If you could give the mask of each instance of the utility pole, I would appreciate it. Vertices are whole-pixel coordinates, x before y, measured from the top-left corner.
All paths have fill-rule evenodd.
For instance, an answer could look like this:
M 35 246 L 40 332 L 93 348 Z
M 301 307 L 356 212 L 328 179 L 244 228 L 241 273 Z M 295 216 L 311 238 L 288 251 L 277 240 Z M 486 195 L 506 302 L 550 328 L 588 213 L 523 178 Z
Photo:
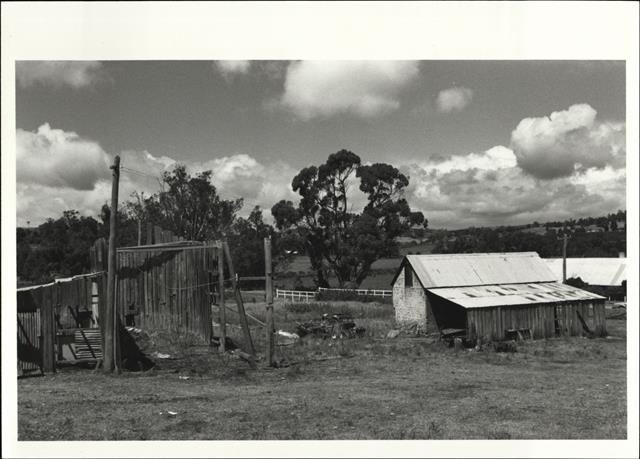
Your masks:
M 117 320 L 117 313 L 115 305 L 116 291 L 116 241 L 119 179 L 120 157 L 116 156 L 114 159 L 114 163 L 111 167 L 113 177 L 110 216 L 110 226 L 108 252 L 107 297 L 106 306 L 106 317 L 101 321 L 103 325 L 104 342 L 103 357 L 103 368 L 105 372 L 112 372 L 115 367 L 119 367 L 119 362 L 116 361 L 119 354 L 117 334 L 118 333 Z
M 563 283 L 566 283 L 566 258 L 567 244 L 568 238 L 566 233 L 565 232 L 563 239 Z
M 265 279 L 266 301 L 266 350 L 267 366 L 274 366 L 273 356 L 274 358 L 274 330 L 275 332 L 273 317 L 273 293 L 272 270 L 272 262 L 271 239 L 270 237 L 264 237 L 265 263 Z

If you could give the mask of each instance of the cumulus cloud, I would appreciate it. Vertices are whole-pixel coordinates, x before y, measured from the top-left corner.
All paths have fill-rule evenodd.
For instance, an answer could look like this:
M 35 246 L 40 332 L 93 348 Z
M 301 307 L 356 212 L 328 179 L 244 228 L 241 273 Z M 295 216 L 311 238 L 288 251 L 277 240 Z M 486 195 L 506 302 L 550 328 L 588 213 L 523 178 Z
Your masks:
M 107 75 L 101 62 L 93 61 L 18 61 L 16 64 L 16 76 L 18 84 L 24 88 L 36 85 L 48 85 L 56 87 L 69 86 L 76 89 L 90 86 L 93 84 L 107 79 Z
M 447 158 L 426 161 L 420 164 L 423 169 L 437 171 L 441 173 L 451 172 L 452 170 L 465 171 L 471 169 L 500 169 L 516 166 L 516 158 L 512 150 L 503 146 L 496 146 L 482 153 L 471 153 L 467 155 L 452 156 Z
M 91 190 L 99 180 L 108 176 L 109 157 L 97 142 L 82 138 L 74 132 L 67 132 L 60 129 L 52 129 L 49 124 L 44 124 L 34 132 L 17 129 L 16 162 L 17 181 L 22 183 L 37 184 L 60 188 L 69 188 L 77 190 Z
M 445 113 L 461 111 L 471 103 L 473 96 L 473 92 L 471 89 L 464 87 L 455 87 L 440 91 L 437 97 L 437 103 L 438 111 Z
M 531 175 L 517 165 L 517 158 L 513 151 L 503 146 L 497 146 L 485 152 L 408 164 L 401 168 L 410 178 L 410 184 L 407 190 L 407 198 L 412 208 L 423 211 L 433 227 L 444 226 L 450 227 L 485 226 L 529 223 L 536 220 L 545 221 L 591 215 L 604 215 L 614 209 L 625 208 L 625 195 L 626 177 L 624 169 L 616 169 L 610 166 L 603 169 L 591 168 L 571 176 L 544 180 Z
M 18 225 L 25 225 L 28 220 L 33 226 L 49 218 L 57 218 L 65 210 L 74 209 L 85 215 L 97 216 L 103 204 L 109 201 L 111 193 L 111 173 L 109 168 L 114 158 L 105 152 L 98 143 L 84 138 L 75 133 L 51 128 L 47 123 L 34 132 L 17 129 L 17 149 L 16 160 L 17 172 L 16 205 Z M 265 218 L 270 218 L 270 207 L 281 199 L 295 199 L 290 183 L 297 171 L 283 162 L 264 164 L 249 155 L 238 154 L 216 158 L 204 162 L 178 161 L 168 156 L 154 155 L 147 151 L 124 151 L 119 153 L 121 160 L 120 189 L 119 193 L 121 202 L 129 200 L 135 191 L 149 196 L 161 190 L 160 180 L 163 173 L 171 170 L 180 162 L 184 163 L 191 174 L 206 170 L 212 170 L 212 181 L 221 196 L 226 199 L 244 198 L 244 207 L 239 214 L 246 216 L 256 204 L 265 210 Z
M 218 70 L 226 79 L 231 79 L 234 75 L 247 74 L 250 68 L 251 64 L 250 60 L 221 60 L 219 61 L 215 61 L 213 64 L 214 69 Z
M 253 207 L 257 205 L 268 211 L 274 203 L 282 199 L 295 199 L 290 183 L 297 172 L 290 166 L 282 162 L 278 162 L 264 165 L 248 154 L 236 154 L 190 165 L 189 170 L 194 171 L 212 170 L 212 181 L 219 191 L 220 195 L 228 199 L 243 198 L 245 202 L 244 213 L 248 213 Z
M 284 86 L 284 92 L 279 103 L 301 118 L 306 120 L 317 117 L 326 117 L 337 114 L 346 113 L 363 117 L 372 117 L 398 109 L 400 105 L 399 95 L 402 89 L 417 77 L 419 71 L 417 62 L 411 61 L 298 61 L 290 64 L 287 70 Z
M 604 168 L 608 165 L 619 168 L 625 166 L 625 123 L 601 122 L 596 121 L 597 111 L 587 104 L 577 104 L 571 106 L 566 110 L 554 112 L 547 116 L 535 118 L 526 118 L 521 121 L 511 135 L 511 145 L 515 152 L 519 165 L 523 170 L 536 177 L 546 179 L 571 176 L 575 172 L 583 172 L 591 168 Z

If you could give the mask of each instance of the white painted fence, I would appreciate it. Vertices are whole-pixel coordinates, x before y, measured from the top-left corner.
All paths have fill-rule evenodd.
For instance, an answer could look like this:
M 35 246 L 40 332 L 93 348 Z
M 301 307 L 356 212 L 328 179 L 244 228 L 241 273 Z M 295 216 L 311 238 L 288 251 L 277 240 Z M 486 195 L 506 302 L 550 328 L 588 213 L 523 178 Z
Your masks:
M 286 301 L 288 299 L 292 301 L 303 301 L 308 302 L 314 300 L 317 292 L 311 291 L 306 291 L 286 290 L 276 289 L 275 296 L 277 298 L 281 298 Z
M 318 291 L 335 291 L 354 292 L 358 295 L 376 296 L 385 297 L 392 297 L 392 290 L 368 289 L 348 289 L 326 288 L 318 288 Z
M 371 296 L 388 297 L 392 297 L 392 290 L 366 289 L 344 289 L 322 288 L 318 288 L 317 292 L 311 291 L 284 290 L 280 289 L 275 289 L 275 298 L 294 301 L 300 301 L 309 302 L 316 299 L 316 294 L 323 291 L 335 291 L 354 292 L 358 295 L 364 296 L 365 295 Z

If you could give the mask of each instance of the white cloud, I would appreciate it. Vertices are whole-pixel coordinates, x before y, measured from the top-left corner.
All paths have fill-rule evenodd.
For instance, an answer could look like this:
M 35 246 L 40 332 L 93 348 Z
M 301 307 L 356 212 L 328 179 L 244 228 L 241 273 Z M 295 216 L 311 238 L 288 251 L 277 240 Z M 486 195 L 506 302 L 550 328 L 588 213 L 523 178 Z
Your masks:
M 17 186 L 16 190 L 17 224 L 23 226 L 29 220 L 33 226 L 39 224 L 48 218 L 58 218 L 64 210 L 74 209 L 85 215 L 97 216 L 103 204 L 109 201 L 111 193 L 111 173 L 109 168 L 114 158 L 103 151 L 98 143 L 83 138 L 75 133 L 51 128 L 47 123 L 34 132 L 17 129 Z M 240 213 L 246 217 L 254 206 L 258 205 L 265 210 L 264 216 L 269 220 L 271 206 L 281 199 L 297 199 L 289 184 L 297 171 L 282 162 L 263 164 L 247 154 L 237 154 L 209 160 L 205 162 L 186 162 L 187 169 L 191 174 L 206 170 L 212 170 L 212 181 L 221 197 L 228 199 L 244 198 L 244 206 Z M 125 151 L 120 153 L 121 163 L 119 202 L 129 201 L 134 192 L 143 192 L 147 197 L 161 190 L 160 178 L 163 172 L 172 170 L 178 161 L 166 156 L 152 154 L 146 151 Z
M 473 92 L 471 89 L 464 87 L 455 87 L 440 91 L 437 97 L 437 102 L 438 110 L 445 113 L 461 111 L 471 103 L 473 96 Z
M 18 61 L 16 64 L 16 75 L 18 83 L 21 87 L 27 87 L 39 84 L 46 85 L 50 85 L 55 87 L 68 86 L 76 89 L 86 87 L 108 78 L 101 62 L 93 61 Z
M 248 154 L 236 154 L 234 155 L 217 158 L 201 163 L 196 163 L 189 165 L 189 170 L 194 172 L 208 170 L 212 170 L 212 181 L 221 196 L 228 199 L 244 198 L 243 214 L 248 214 L 254 206 L 258 205 L 266 211 L 265 215 L 269 215 L 270 208 L 281 199 L 296 199 L 290 185 L 293 178 L 298 172 L 290 166 L 281 162 L 272 163 L 268 165 L 264 165 Z
M 420 163 L 419 166 L 425 170 L 432 170 L 444 173 L 454 170 L 464 171 L 471 169 L 479 169 L 488 170 L 508 168 L 516 166 L 516 158 L 512 150 L 503 146 L 496 146 L 482 153 L 471 153 L 467 155 L 460 155 L 438 160 L 431 160 Z
M 44 124 L 34 132 L 17 129 L 16 162 L 17 181 L 26 184 L 37 184 L 60 188 L 70 188 L 78 190 L 91 190 L 99 180 L 109 176 L 109 157 L 97 142 L 82 138 L 75 133 L 51 128 L 48 124 Z
M 221 60 L 213 62 L 213 67 L 219 71 L 226 79 L 231 79 L 234 75 L 243 74 L 247 74 L 250 68 L 251 62 L 247 60 Z
M 603 169 L 591 168 L 571 176 L 543 180 L 529 174 L 517 165 L 515 155 L 508 148 L 497 146 L 481 154 L 474 153 L 464 156 L 458 156 L 438 161 L 427 161 L 415 164 L 405 165 L 402 169 L 410 178 L 410 184 L 407 190 L 407 200 L 413 209 L 423 211 L 433 227 L 445 226 L 449 227 L 488 226 L 508 224 L 520 224 L 593 215 L 604 215 L 616 209 L 625 208 L 625 170 L 608 167 Z
M 599 122 L 596 119 L 597 112 L 589 104 L 577 104 L 571 106 L 566 110 L 551 113 L 548 117 L 526 118 L 521 121 L 511 135 L 511 143 L 521 168 L 536 177 L 546 179 L 571 176 L 575 172 L 585 171 L 591 168 L 603 168 L 607 166 L 625 167 L 625 123 Z
M 400 105 L 399 94 L 403 88 L 417 77 L 419 71 L 417 62 L 409 61 L 298 61 L 290 64 L 287 70 L 283 93 L 280 103 L 301 118 L 306 120 L 316 117 L 326 117 L 337 114 L 346 113 L 363 117 L 372 117 L 398 109 Z

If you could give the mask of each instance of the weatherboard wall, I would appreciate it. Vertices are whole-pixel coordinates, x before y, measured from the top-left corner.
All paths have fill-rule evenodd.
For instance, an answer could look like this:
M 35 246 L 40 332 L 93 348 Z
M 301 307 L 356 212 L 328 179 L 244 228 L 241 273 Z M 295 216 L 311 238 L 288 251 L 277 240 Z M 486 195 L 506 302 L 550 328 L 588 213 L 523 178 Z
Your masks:
M 589 301 L 563 302 L 547 304 L 505 306 L 466 310 L 467 318 L 467 338 L 474 340 L 479 339 L 483 341 L 501 340 L 506 338 L 507 330 L 514 330 L 529 329 L 533 339 L 549 338 L 560 336 L 581 336 L 587 334 L 578 315 L 582 317 L 590 331 L 596 336 L 602 336 L 606 335 L 604 300 L 590 300 Z

